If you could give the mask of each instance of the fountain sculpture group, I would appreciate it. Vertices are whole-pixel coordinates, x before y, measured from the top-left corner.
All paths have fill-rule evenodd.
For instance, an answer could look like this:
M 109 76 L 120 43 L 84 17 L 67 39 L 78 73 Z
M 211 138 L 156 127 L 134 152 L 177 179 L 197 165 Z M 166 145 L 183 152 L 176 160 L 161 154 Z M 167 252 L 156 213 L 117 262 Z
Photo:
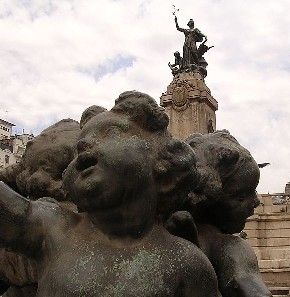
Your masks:
M 0 174 L 0 238 L 1 245 L 0 264 L 1 293 L 8 297 L 35 296 L 42 297 L 149 296 L 194 296 L 198 297 L 233 296 L 247 297 L 272 296 L 261 279 L 254 252 L 245 240 L 232 234 L 242 231 L 246 221 L 259 203 L 255 190 L 259 180 L 259 169 L 251 155 L 227 130 L 217 131 L 206 135 L 194 134 L 184 141 L 172 137 L 167 129 L 169 118 L 150 95 L 135 91 L 121 93 L 110 111 L 98 106 L 92 106 L 84 111 L 80 123 L 72 120 L 63 120 L 49 127 L 29 143 L 21 162 L 2 170 Z M 180 29 L 176 20 L 176 27 L 186 35 L 183 53 L 183 61 L 177 71 L 200 70 L 201 66 L 195 43 L 205 37 L 189 22 L 190 29 Z

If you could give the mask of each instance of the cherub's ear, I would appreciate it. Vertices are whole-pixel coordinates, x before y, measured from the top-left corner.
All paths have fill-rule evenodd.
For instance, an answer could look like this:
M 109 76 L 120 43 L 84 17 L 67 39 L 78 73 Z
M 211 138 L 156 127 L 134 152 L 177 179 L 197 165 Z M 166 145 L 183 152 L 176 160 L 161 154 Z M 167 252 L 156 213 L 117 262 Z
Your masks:
M 230 164 L 238 162 L 239 154 L 238 150 L 237 150 L 232 147 L 220 147 L 218 151 L 218 156 L 219 164 L 224 162 L 230 165 Z
M 225 146 L 221 147 L 220 147 L 217 152 L 217 166 L 222 176 L 223 175 L 228 174 L 234 168 L 238 161 L 240 156 L 240 154 L 238 150 L 232 147 L 228 147 Z
M 204 135 L 200 133 L 193 133 L 195 134 L 191 134 L 185 141 L 187 143 L 194 149 L 198 144 L 200 144 L 204 137 Z
M 240 156 L 240 153 L 235 147 L 227 145 L 219 146 L 218 147 L 214 144 L 207 147 L 205 153 L 207 157 L 209 164 L 219 172 L 221 176 L 227 174 L 234 168 L 238 161 Z

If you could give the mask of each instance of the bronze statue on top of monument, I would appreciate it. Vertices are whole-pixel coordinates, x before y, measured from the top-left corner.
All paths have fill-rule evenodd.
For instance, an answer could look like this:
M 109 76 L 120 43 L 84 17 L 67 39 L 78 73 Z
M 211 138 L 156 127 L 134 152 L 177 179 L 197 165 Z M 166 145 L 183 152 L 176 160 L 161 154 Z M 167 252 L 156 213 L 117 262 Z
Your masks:
M 192 18 L 188 23 L 189 28 L 184 29 L 179 26 L 176 15 L 179 10 L 173 4 L 173 13 L 177 30 L 184 33 L 185 39 L 182 52 L 174 51 L 174 63 L 168 63 L 174 78 L 167 87 L 166 91 L 161 94 L 160 103 L 170 117 L 169 130 L 177 138 L 185 139 L 190 135 L 194 133 L 213 133 L 216 129 L 216 117 L 215 112 L 218 108 L 218 103 L 211 93 L 205 82 L 205 78 L 207 74 L 206 68 L 208 64 L 203 56 L 212 46 L 206 45 L 207 39 L 206 35 L 202 33 L 199 29 L 195 28 Z M 210 128 L 208 123 L 211 123 Z
M 206 46 L 207 37 L 198 29 L 194 27 L 194 22 L 191 18 L 188 23 L 188 29 L 181 28 L 178 23 L 177 18 L 174 11 L 175 21 L 176 27 L 178 31 L 183 32 L 185 36 L 185 39 L 183 47 L 183 57 L 181 57 L 179 53 L 178 62 L 175 55 L 175 64 L 168 64 L 172 71 L 172 74 L 175 75 L 181 72 L 199 72 L 205 78 L 207 74 L 206 68 L 208 64 L 207 63 L 203 56 L 209 49 L 214 46 Z M 197 49 L 196 42 L 202 42 Z

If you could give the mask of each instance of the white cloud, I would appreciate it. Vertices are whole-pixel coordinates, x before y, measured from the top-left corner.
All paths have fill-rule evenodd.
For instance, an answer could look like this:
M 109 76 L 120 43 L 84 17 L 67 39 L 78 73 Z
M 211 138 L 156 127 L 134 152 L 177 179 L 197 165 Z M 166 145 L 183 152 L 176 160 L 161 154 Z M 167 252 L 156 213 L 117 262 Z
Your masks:
M 121 91 L 137 89 L 148 93 L 157 99 L 173 78 L 166 64 L 173 59 L 173 52 L 177 50 L 182 51 L 183 35 L 175 29 L 171 4 L 164 0 L 124 0 L 120 1 L 106 0 L 21 0 L 1 0 L 0 5 L 0 88 L 1 92 L 0 109 L 0 117 L 5 118 L 8 110 L 8 120 L 16 124 L 16 129 L 37 132 L 56 120 L 69 117 L 79 119 L 82 111 L 91 104 L 98 104 L 110 108 Z M 210 45 L 216 46 L 205 55 L 209 65 L 206 83 L 219 103 L 217 118 L 218 127 L 227 129 L 246 147 L 250 150 L 258 162 L 270 162 L 271 166 L 262 169 L 261 180 L 259 187 L 260 192 L 276 192 L 283 191 L 285 183 L 290 179 L 290 153 L 288 147 L 290 140 L 290 64 L 289 60 L 290 42 L 288 31 L 290 20 L 288 16 L 290 5 L 289 0 L 280 0 L 275 2 L 268 0 L 211 0 L 195 1 L 183 0 L 176 4 L 180 10 L 178 16 L 180 26 L 185 27 L 189 18 L 193 18 L 197 27 L 208 36 Z

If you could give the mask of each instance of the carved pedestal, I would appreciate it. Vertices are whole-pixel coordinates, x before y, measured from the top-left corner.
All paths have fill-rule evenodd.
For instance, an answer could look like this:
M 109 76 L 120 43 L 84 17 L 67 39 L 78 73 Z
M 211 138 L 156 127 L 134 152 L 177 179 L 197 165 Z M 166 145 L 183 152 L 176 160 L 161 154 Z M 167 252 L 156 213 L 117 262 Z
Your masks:
M 204 134 L 209 132 L 210 121 L 211 119 L 213 131 L 215 130 L 216 124 L 216 119 L 215 112 L 218 108 L 218 102 L 213 98 L 209 89 L 206 85 L 202 76 L 200 73 L 191 72 L 187 73 L 185 72 L 174 75 L 173 80 L 167 88 L 167 90 L 160 98 L 160 103 L 162 107 L 164 107 L 170 119 L 169 130 L 172 134 L 175 137 L 183 139 L 187 138 L 190 134 L 198 132 Z

